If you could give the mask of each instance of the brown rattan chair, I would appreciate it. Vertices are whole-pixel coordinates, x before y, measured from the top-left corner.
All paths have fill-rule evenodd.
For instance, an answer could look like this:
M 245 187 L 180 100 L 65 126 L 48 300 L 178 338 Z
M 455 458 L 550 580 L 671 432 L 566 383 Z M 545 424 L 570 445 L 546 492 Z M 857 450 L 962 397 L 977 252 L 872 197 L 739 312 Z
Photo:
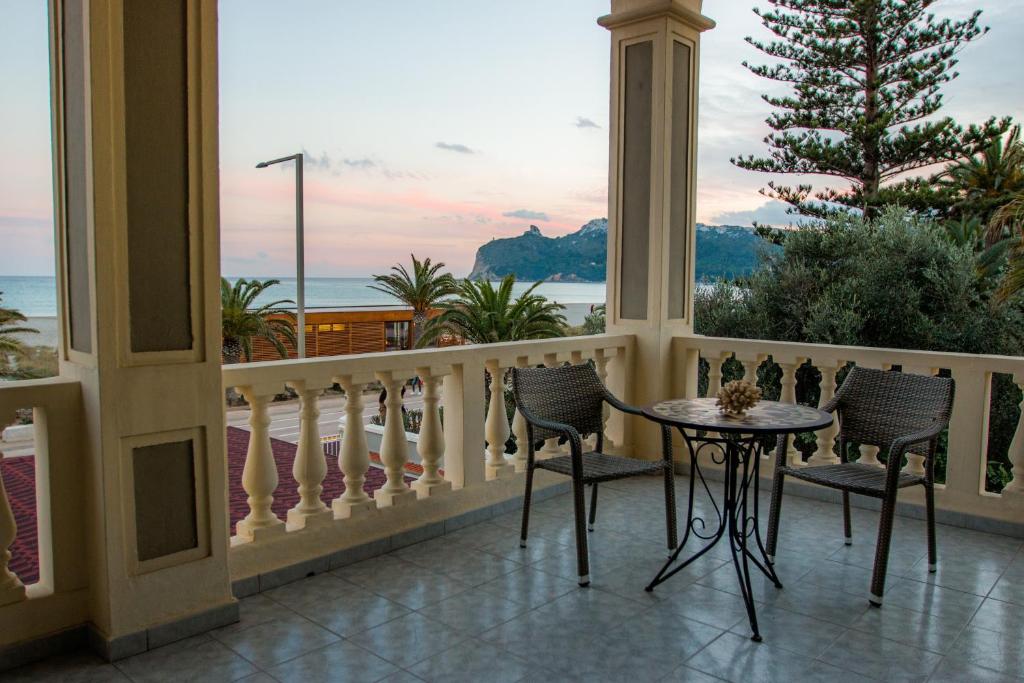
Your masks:
M 668 549 L 673 550 L 677 544 L 676 516 L 671 448 L 663 448 L 662 457 L 656 460 L 641 460 L 602 453 L 604 442 L 602 412 L 605 403 L 627 414 L 641 415 L 641 411 L 620 401 L 605 388 L 591 362 L 583 364 L 546 368 L 517 368 L 512 371 L 513 391 L 517 407 L 527 422 L 529 447 L 520 546 L 526 547 L 534 471 L 539 468 L 572 477 L 579 586 L 590 584 L 587 530 L 593 531 L 599 483 L 640 475 L 663 473 L 665 497 Z M 544 459 L 535 458 L 536 443 L 551 438 L 564 438 L 570 446 L 570 454 Z M 595 450 L 585 452 L 583 438 L 596 433 Z M 584 486 L 592 486 L 589 521 L 586 516 Z M 663 441 L 672 438 L 667 428 L 662 428 Z
M 874 607 L 882 605 L 893 521 L 899 489 L 917 485 L 924 486 L 927 522 L 929 572 L 935 572 L 937 564 L 934 505 L 934 457 L 939 436 L 948 425 L 953 405 L 954 381 L 948 378 L 853 367 L 834 397 L 822 410 L 836 413 L 839 425 L 838 442 L 839 464 L 797 467 L 786 466 L 786 438 L 781 436 L 778 441 L 766 553 L 773 559 L 776 551 L 784 478 L 788 476 L 842 491 L 846 545 L 852 544 L 849 494 L 853 493 L 882 499 L 882 505 L 869 601 Z M 884 468 L 848 460 L 847 451 L 849 444 L 876 446 L 888 456 Z M 916 475 L 902 470 L 907 453 L 924 456 L 924 475 Z

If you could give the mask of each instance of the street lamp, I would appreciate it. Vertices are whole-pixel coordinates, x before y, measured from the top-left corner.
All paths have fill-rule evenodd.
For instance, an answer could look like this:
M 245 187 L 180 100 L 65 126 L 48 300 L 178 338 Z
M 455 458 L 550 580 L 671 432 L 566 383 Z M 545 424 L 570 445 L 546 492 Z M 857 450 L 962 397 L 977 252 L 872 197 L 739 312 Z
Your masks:
M 256 168 L 265 168 L 275 164 L 290 161 L 295 161 L 295 172 L 296 188 L 295 192 L 296 208 L 296 260 L 297 282 L 297 325 L 298 329 L 297 342 L 298 358 L 306 358 L 305 330 L 304 281 L 304 229 L 303 206 L 303 153 L 292 155 L 268 161 L 257 163 Z

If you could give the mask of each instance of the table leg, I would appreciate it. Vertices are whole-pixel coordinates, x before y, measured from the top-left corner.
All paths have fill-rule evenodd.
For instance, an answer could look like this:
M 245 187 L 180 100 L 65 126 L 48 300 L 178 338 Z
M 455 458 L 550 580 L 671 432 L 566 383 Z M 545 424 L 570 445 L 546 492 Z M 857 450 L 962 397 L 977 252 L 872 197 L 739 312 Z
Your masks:
M 756 449 L 751 441 L 745 458 L 739 443 L 730 441 L 728 447 L 729 464 L 726 474 L 726 504 L 730 538 L 730 547 L 733 563 L 739 580 L 740 588 L 752 632 L 752 640 L 759 643 L 762 639 L 759 632 L 748 561 L 750 554 L 747 548 L 747 541 L 749 536 L 748 525 L 751 519 L 747 512 L 747 494 L 749 487 L 751 473 L 756 471 L 756 466 L 751 468 L 751 456 L 756 456 Z

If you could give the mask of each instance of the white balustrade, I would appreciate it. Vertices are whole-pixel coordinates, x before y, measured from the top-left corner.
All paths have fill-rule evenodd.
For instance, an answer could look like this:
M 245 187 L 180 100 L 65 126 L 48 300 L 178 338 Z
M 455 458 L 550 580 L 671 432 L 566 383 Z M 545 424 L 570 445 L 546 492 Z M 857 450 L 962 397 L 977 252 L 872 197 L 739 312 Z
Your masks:
M 434 496 L 451 491 L 451 482 L 445 480 L 440 474 L 439 466 L 445 452 L 445 442 L 439 404 L 442 376 L 433 373 L 429 367 L 420 368 L 416 371 L 423 383 L 422 394 L 424 405 L 418 443 L 418 451 L 423 469 L 422 475 L 412 485 L 421 497 Z
M 376 504 L 363 489 L 370 464 L 369 453 L 363 423 L 363 398 L 364 384 L 353 381 L 351 376 L 341 376 L 336 379 L 346 394 L 345 413 L 345 426 L 338 457 L 338 465 L 343 477 L 345 489 L 341 495 L 332 501 L 332 508 L 337 518 L 347 518 L 376 508 Z
M 1019 403 L 1020 414 L 1014 435 L 1008 450 L 1008 458 L 1012 468 L 1011 472 L 1012 478 L 1002 490 L 1002 496 L 1024 499 L 1024 399 Z M 1013 374 L 1015 385 L 1024 392 L 1024 374 Z
M 780 367 L 782 371 L 780 401 L 787 403 L 796 404 L 796 371 L 803 359 L 787 359 L 783 361 L 778 359 L 774 360 Z M 804 466 L 801 453 L 795 446 L 796 439 L 795 435 L 790 435 L 787 439 L 786 463 L 791 467 L 800 467 Z M 753 374 L 756 378 L 756 368 Z
M 238 388 L 250 406 L 250 438 L 242 478 L 243 487 L 248 495 L 249 514 L 236 524 L 237 537 L 251 541 L 260 536 L 284 530 L 284 522 L 272 511 L 273 495 L 278 485 L 278 473 L 272 449 L 269 432 L 270 418 L 266 407 L 274 394 L 246 386 Z
M 722 368 L 727 354 L 723 353 L 705 356 L 709 366 L 708 375 L 708 385 L 706 397 L 715 398 L 719 390 L 722 386 Z
M 859 445 L 859 449 L 860 456 L 857 463 L 874 466 L 880 468 L 886 467 L 878 458 L 880 451 L 880 447 L 873 445 Z M 883 364 L 877 363 L 873 363 L 859 362 L 859 366 L 872 369 L 881 369 Z
M 512 433 L 515 437 L 516 443 L 516 452 L 514 455 L 514 463 L 515 471 L 520 472 L 526 471 L 528 462 L 529 443 L 528 442 L 528 425 L 517 404 L 514 414 L 512 424 Z M 523 368 L 528 367 L 528 357 L 518 357 L 516 363 L 517 368 Z
M 546 439 L 540 452 L 537 456 L 543 458 L 551 458 L 563 455 L 565 451 L 559 446 L 559 440 L 556 436 L 555 438 Z M 557 354 L 545 354 L 544 359 L 544 365 L 550 368 L 557 367 L 559 363 L 557 358 Z
M 839 427 L 837 419 L 826 429 L 818 431 L 816 437 L 816 451 L 807 461 L 808 466 L 830 465 L 838 462 L 838 458 L 834 452 L 835 442 Z M 817 366 L 821 374 L 819 408 L 823 407 L 834 398 L 836 388 L 836 377 L 840 364 L 835 361 L 818 362 Z
M 381 461 L 384 467 L 386 478 L 385 484 L 374 493 L 374 498 L 381 507 L 402 504 L 416 499 L 416 493 L 404 482 L 405 468 L 408 459 L 403 416 L 403 400 L 401 394 L 405 379 L 396 377 L 391 371 L 377 372 L 376 376 L 388 392 L 385 403 L 385 421 L 380 450 Z
M 314 384 L 301 381 L 288 383 L 298 393 L 300 400 L 300 434 L 293 466 L 293 477 L 298 484 L 299 502 L 287 512 L 287 520 L 290 525 L 303 526 L 312 519 L 325 520 L 333 519 L 333 514 L 321 500 L 322 484 L 327 472 L 327 466 L 319 431 L 319 396 L 330 384 Z
M 597 374 L 602 383 L 607 387 L 608 381 L 608 365 L 609 359 L 606 353 L 605 349 L 596 349 L 594 353 L 595 366 Z M 603 446 L 604 452 L 609 452 L 613 450 L 616 445 L 608 434 L 607 426 L 611 413 L 610 406 L 606 403 L 602 403 L 602 424 Z M 594 447 L 596 448 L 596 437 Z
M 925 461 L 925 456 L 908 452 L 906 456 L 907 461 L 903 468 L 902 472 L 917 476 L 923 476 L 926 472 L 924 465 Z M 935 375 L 935 370 L 931 368 L 917 367 L 907 365 L 902 367 L 902 372 L 910 374 L 925 375 Z
M 497 360 L 488 360 L 485 365 L 487 373 L 490 377 L 490 397 L 485 425 L 487 445 L 487 464 L 489 476 L 493 478 L 507 476 L 513 474 L 515 469 L 506 459 L 504 455 L 505 446 L 511 434 L 507 413 L 504 395 L 504 370 Z
M 12 556 L 9 549 L 16 539 L 17 531 L 16 522 L 8 500 L 2 476 L 0 476 L 0 606 L 23 600 L 26 596 L 26 591 L 21 581 L 8 567 Z M 1 466 L 5 455 L 0 450 L 0 464 Z

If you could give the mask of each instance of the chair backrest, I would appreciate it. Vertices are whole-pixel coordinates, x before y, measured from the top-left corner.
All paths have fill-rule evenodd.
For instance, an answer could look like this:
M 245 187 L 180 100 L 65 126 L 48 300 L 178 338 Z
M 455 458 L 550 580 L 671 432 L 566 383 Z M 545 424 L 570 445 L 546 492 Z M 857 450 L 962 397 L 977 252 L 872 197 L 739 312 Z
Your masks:
M 514 368 L 512 374 L 513 392 L 517 403 L 524 415 L 572 426 L 582 435 L 600 433 L 602 426 L 602 411 L 605 389 L 592 363 L 545 368 Z M 560 434 L 534 426 L 534 438 L 538 440 L 560 436 Z
M 954 381 L 950 378 L 853 367 L 835 395 L 842 437 L 843 441 L 876 446 L 885 452 L 896 438 L 909 435 L 928 427 L 937 421 L 948 423 L 952 410 L 954 390 Z M 910 448 L 913 453 L 927 455 L 930 447 L 928 443 Z

